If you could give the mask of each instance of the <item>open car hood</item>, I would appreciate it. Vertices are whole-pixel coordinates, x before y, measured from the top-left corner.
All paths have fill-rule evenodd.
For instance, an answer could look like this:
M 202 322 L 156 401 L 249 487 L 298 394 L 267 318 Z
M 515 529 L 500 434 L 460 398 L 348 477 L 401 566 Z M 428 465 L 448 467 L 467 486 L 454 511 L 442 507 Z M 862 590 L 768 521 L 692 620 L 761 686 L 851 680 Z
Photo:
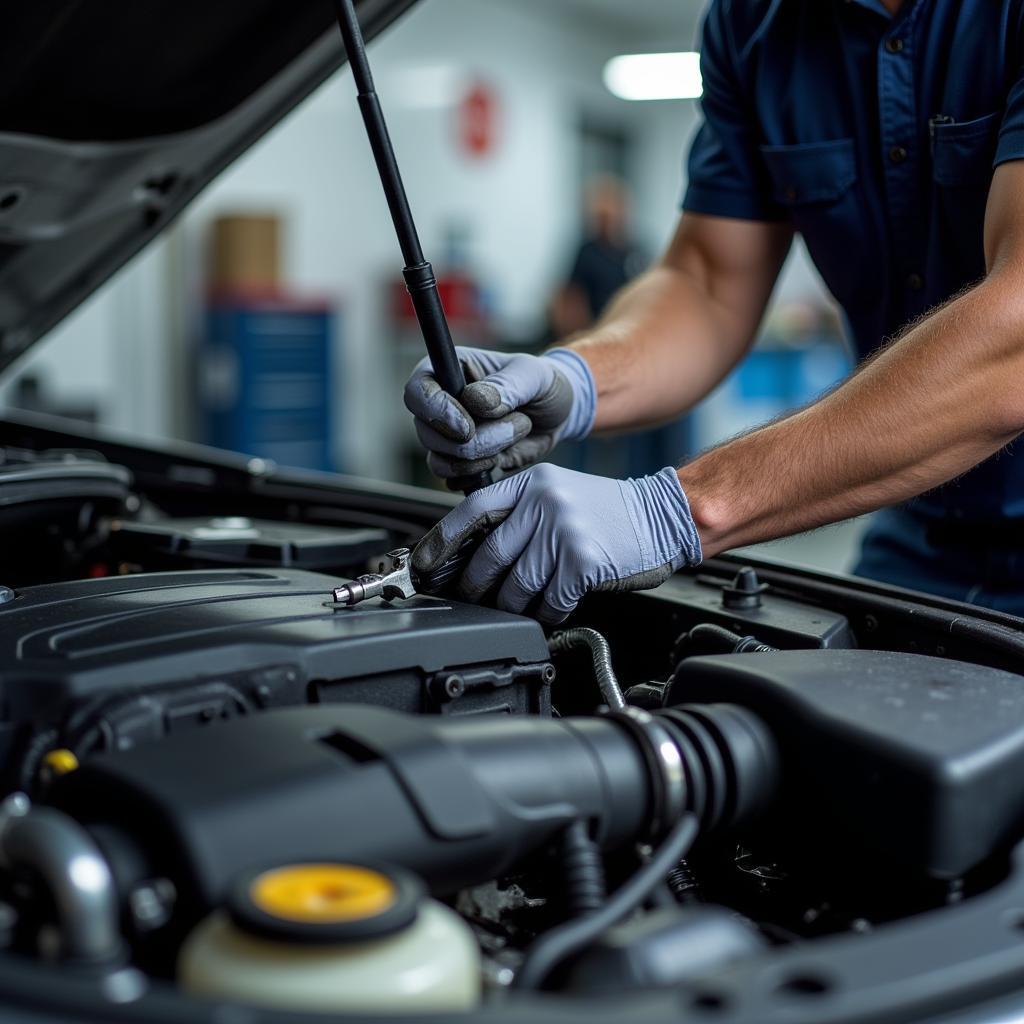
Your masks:
M 40 0 L 7 8 L 0 38 L 0 372 L 68 314 L 159 233 L 214 178 L 312 92 L 346 60 L 330 0 L 220 0 L 216 3 L 160 0 Z M 366 38 L 372 38 L 410 6 L 414 0 L 357 0 Z

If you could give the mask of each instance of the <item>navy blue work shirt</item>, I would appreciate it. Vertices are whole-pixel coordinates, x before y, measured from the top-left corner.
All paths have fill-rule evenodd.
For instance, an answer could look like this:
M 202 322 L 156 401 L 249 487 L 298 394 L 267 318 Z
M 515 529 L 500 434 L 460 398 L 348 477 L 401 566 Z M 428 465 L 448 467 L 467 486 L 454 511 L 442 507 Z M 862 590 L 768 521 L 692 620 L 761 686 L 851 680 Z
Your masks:
M 697 213 L 761 221 L 786 221 L 803 235 L 816 266 L 846 314 L 858 354 L 863 358 L 922 314 L 984 277 L 983 228 L 987 196 L 995 166 L 1024 156 L 1024 0 L 906 0 L 896 16 L 889 16 L 880 0 L 713 0 L 705 23 L 702 50 L 704 122 L 692 146 L 684 208 Z M 977 521 L 1021 517 L 1024 532 L 1024 443 L 1017 443 L 958 480 L 916 501 L 914 507 L 931 515 Z

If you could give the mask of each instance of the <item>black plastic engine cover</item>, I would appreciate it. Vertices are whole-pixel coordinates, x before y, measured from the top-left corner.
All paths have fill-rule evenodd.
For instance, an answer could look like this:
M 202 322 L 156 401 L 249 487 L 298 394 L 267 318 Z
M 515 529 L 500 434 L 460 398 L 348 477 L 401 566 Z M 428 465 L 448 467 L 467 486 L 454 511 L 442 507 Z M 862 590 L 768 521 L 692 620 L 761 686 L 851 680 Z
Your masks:
M 354 529 L 303 523 L 265 521 L 238 516 L 192 518 L 162 518 L 150 521 L 136 520 L 117 520 L 111 526 L 111 544 L 118 560 L 137 561 L 151 570 L 286 567 L 315 571 L 350 571 L 392 546 L 388 532 L 377 528 Z
M 391 606 L 377 599 L 354 608 L 334 608 L 329 597 L 339 578 L 297 570 L 216 570 L 135 575 L 26 588 L 0 607 L 0 697 L 6 722 L 56 726 L 65 745 L 99 727 L 103 748 L 122 748 L 183 728 L 257 709 L 313 702 L 362 701 L 407 711 L 455 713 L 489 711 L 545 713 L 548 709 L 548 653 L 543 630 L 530 619 L 438 598 L 420 597 Z M 443 686 L 457 672 L 459 686 Z
M 1024 826 L 1024 678 L 1006 672 L 937 658 L 895 653 L 848 650 L 840 651 L 794 651 L 687 659 L 666 697 L 666 704 L 725 701 L 745 706 L 765 719 L 778 739 L 787 771 L 783 787 L 798 845 L 838 839 L 858 850 L 868 850 L 939 878 L 957 878 L 1020 836 Z

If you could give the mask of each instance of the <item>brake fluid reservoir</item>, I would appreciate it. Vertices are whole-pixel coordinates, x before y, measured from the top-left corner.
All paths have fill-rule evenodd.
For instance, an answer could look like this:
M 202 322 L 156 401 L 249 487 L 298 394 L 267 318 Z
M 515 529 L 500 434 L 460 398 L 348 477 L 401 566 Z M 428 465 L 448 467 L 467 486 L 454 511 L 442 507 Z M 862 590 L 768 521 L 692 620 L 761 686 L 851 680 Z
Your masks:
M 403 870 L 346 864 L 300 864 L 247 874 L 235 887 L 226 910 L 216 912 L 199 925 L 184 942 L 178 962 L 179 982 L 195 995 L 284 1009 L 336 1012 L 440 1012 L 470 1009 L 480 1000 L 480 951 L 470 927 L 448 907 L 424 896 L 419 882 Z

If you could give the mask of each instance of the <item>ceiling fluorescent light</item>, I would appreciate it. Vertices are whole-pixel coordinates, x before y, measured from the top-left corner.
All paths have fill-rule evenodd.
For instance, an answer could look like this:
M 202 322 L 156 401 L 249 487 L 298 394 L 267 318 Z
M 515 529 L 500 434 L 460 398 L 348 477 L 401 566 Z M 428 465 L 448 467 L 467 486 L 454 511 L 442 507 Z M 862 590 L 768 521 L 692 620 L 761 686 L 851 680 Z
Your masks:
M 625 100 L 640 101 L 700 98 L 702 94 L 702 79 L 699 63 L 699 52 L 676 52 L 627 55 L 617 56 L 606 64 L 603 77 L 605 85 L 614 95 Z

